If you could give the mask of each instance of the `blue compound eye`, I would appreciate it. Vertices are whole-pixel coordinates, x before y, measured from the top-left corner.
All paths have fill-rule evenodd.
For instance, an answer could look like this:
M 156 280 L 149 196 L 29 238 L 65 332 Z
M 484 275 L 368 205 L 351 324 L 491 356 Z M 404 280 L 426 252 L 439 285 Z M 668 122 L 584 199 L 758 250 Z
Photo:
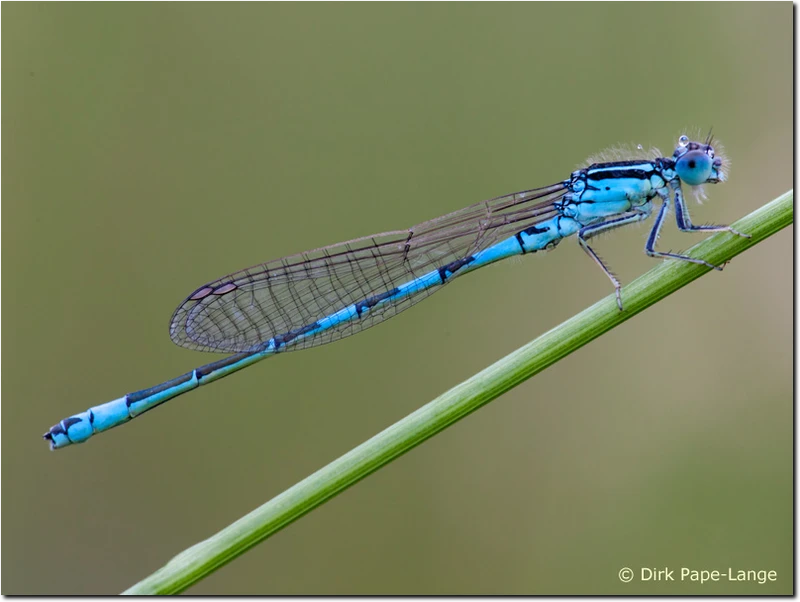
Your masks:
M 712 176 L 713 159 L 703 151 L 696 150 L 687 152 L 676 162 L 675 169 L 680 179 L 687 184 L 693 186 L 699 185 L 705 183 Z

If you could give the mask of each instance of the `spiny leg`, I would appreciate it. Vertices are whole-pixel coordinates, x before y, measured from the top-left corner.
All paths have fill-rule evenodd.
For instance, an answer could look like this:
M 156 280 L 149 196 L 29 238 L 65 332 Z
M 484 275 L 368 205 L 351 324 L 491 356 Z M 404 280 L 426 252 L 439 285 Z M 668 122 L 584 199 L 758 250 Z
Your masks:
M 683 232 L 702 231 L 714 232 L 727 231 L 739 236 L 747 238 L 752 237 L 748 234 L 740 233 L 729 226 L 708 224 L 710 225 L 696 225 L 692 224 L 679 181 L 676 181 L 671 184 L 675 196 L 676 212 L 676 220 L 678 228 Z
M 668 192 L 658 193 L 662 200 L 662 204 L 645 246 L 645 251 L 648 256 L 681 260 L 709 267 L 721 271 L 722 267 L 710 263 L 704 260 L 690 257 L 685 255 L 673 253 L 656 251 L 655 246 L 668 211 L 670 201 Z
M 620 217 L 583 227 L 578 233 L 578 239 L 579 243 L 583 249 L 597 264 L 611 281 L 615 288 L 615 293 L 618 307 L 621 312 L 623 309 L 621 298 L 621 284 L 596 253 L 588 244 L 587 240 L 599 233 L 643 220 L 648 218 L 652 209 L 649 202 L 638 210 L 634 212 L 624 214 Z

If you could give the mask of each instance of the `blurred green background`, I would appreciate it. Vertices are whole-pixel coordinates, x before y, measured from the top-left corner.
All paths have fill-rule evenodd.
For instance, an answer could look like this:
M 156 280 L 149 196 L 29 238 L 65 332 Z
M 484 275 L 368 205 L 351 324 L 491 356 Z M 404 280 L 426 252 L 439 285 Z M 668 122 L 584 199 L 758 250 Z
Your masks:
M 709 189 L 710 202 L 692 208 L 695 222 L 730 223 L 793 186 L 792 4 L 4 4 L 2 8 L 3 297 L 2 546 L 3 594 L 107 594 L 122 591 L 169 560 L 475 372 L 613 291 L 607 280 L 572 240 L 548 255 L 508 261 L 466 277 L 390 322 L 339 343 L 277 358 L 177 400 L 86 445 L 51 454 L 39 435 L 62 417 L 182 373 L 218 357 L 179 349 L 168 338 L 167 322 L 175 306 L 201 283 L 255 263 L 378 231 L 402 228 L 492 196 L 560 181 L 590 155 L 616 143 L 655 145 L 668 154 L 685 127 L 713 128 L 733 162 L 730 183 Z M 601 338 L 326 504 L 189 590 L 198 594 L 408 594 L 791 593 L 793 580 L 792 231 L 784 231 Z M 776 570 L 775 583 L 620 583 L 622 567 Z M 603 238 L 596 246 L 626 283 L 654 265 L 642 252 L 648 225 Z M 679 233 L 671 222 L 660 243 L 663 249 L 684 249 L 701 238 Z

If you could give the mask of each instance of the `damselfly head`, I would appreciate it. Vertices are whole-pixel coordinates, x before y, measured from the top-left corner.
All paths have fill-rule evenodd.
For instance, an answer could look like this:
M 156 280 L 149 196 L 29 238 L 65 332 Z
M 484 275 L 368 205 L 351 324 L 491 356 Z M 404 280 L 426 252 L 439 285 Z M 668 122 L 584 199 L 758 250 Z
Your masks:
M 725 162 L 722 156 L 718 156 L 710 142 L 710 138 L 707 143 L 691 141 L 686 135 L 682 135 L 679 139 L 673 156 L 676 172 L 681 181 L 691 186 L 697 186 L 707 183 L 713 183 L 724 182 L 726 178 Z

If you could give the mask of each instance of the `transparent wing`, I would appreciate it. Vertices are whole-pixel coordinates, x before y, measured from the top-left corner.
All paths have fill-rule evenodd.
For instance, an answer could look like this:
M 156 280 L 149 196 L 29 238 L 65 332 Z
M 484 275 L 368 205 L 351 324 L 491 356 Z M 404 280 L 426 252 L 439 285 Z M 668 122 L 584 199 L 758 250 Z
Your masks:
M 392 289 L 442 266 L 475 253 L 525 228 L 527 224 L 546 219 L 555 214 L 554 202 L 564 195 L 566 181 L 548 187 L 515 193 L 482 202 L 404 230 L 377 234 L 305 252 L 251 267 L 210 282 L 196 290 L 173 313 L 170 328 L 170 337 L 178 345 L 197 350 L 230 352 L 245 352 L 275 336 L 295 331 L 352 304 Z M 380 303 L 362 317 L 300 339 L 286 350 L 321 345 L 365 329 L 397 314 L 441 288 L 436 286 L 392 302 Z

